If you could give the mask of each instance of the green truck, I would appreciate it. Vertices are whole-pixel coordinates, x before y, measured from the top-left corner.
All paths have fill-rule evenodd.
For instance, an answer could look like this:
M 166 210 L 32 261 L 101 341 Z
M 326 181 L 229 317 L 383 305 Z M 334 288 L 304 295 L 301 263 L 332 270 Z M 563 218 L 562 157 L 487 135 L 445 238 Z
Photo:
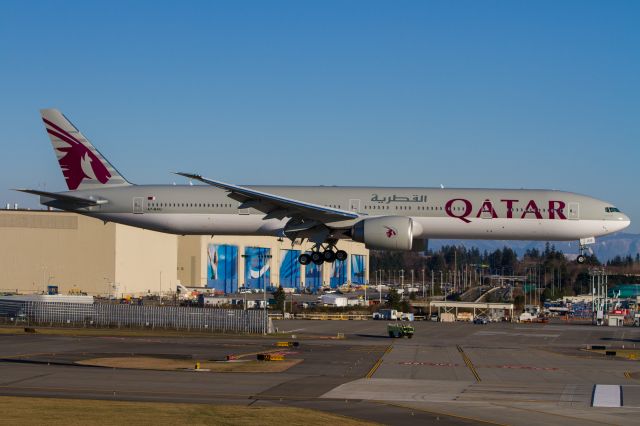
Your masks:
M 387 328 L 389 337 L 394 338 L 400 338 L 405 336 L 408 338 L 412 338 L 414 331 L 414 327 L 410 325 L 401 322 L 392 323 L 388 324 Z

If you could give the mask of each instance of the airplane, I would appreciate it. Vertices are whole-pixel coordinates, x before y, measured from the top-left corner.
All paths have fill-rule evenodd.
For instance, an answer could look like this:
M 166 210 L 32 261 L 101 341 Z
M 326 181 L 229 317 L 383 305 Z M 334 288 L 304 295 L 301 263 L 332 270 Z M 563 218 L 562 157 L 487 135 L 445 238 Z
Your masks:
M 30 189 L 17 190 L 40 196 L 40 203 L 49 207 L 77 213 L 102 220 L 176 235 L 239 235 L 274 236 L 290 239 L 292 243 L 306 239 L 313 243 L 311 253 L 301 253 L 298 260 L 303 265 L 347 260 L 347 252 L 335 248 L 340 239 L 349 239 L 363 243 L 368 249 L 418 251 L 424 250 L 428 239 L 459 239 L 579 241 L 578 263 L 585 263 L 589 245 L 598 237 L 622 230 L 630 225 L 630 219 L 612 204 L 584 195 L 554 190 L 506 189 L 454 189 L 409 187 L 295 186 L 234 185 L 193 173 L 177 172 L 180 176 L 206 185 L 136 185 L 129 182 L 115 168 L 58 109 L 43 109 L 41 114 L 69 191 L 52 192 Z

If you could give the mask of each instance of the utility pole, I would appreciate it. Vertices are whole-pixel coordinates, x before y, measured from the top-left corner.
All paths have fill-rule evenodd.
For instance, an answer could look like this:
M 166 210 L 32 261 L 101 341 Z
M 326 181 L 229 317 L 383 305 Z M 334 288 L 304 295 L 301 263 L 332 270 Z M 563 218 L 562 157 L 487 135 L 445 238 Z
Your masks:
M 431 295 L 433 299 L 434 293 L 434 289 L 435 285 L 434 278 L 434 270 L 432 270 L 431 273 Z
M 379 282 L 378 290 L 379 292 L 379 306 L 383 305 L 382 304 L 382 283 Z M 382 271 L 380 271 L 381 273 L 381 278 L 382 276 Z
M 457 286 L 457 245 L 454 249 L 454 274 L 453 283 L 454 291 L 458 291 Z

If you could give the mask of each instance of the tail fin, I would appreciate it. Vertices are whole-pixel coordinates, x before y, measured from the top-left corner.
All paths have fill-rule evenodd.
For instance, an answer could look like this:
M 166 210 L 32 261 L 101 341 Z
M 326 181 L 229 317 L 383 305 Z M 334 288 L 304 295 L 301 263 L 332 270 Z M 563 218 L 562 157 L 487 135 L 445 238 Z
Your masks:
M 107 186 L 122 186 L 131 185 L 102 155 L 58 109 L 42 109 L 41 115 L 68 187 L 71 190 L 97 188 Z

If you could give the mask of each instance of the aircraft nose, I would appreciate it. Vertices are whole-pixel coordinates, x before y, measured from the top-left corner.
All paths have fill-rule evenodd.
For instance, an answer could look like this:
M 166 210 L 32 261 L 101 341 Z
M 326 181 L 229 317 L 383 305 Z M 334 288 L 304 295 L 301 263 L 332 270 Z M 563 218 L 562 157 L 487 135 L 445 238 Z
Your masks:
M 622 213 L 621 212 L 617 218 L 617 223 L 619 227 L 619 230 L 626 228 L 630 225 L 630 219 L 626 214 Z

